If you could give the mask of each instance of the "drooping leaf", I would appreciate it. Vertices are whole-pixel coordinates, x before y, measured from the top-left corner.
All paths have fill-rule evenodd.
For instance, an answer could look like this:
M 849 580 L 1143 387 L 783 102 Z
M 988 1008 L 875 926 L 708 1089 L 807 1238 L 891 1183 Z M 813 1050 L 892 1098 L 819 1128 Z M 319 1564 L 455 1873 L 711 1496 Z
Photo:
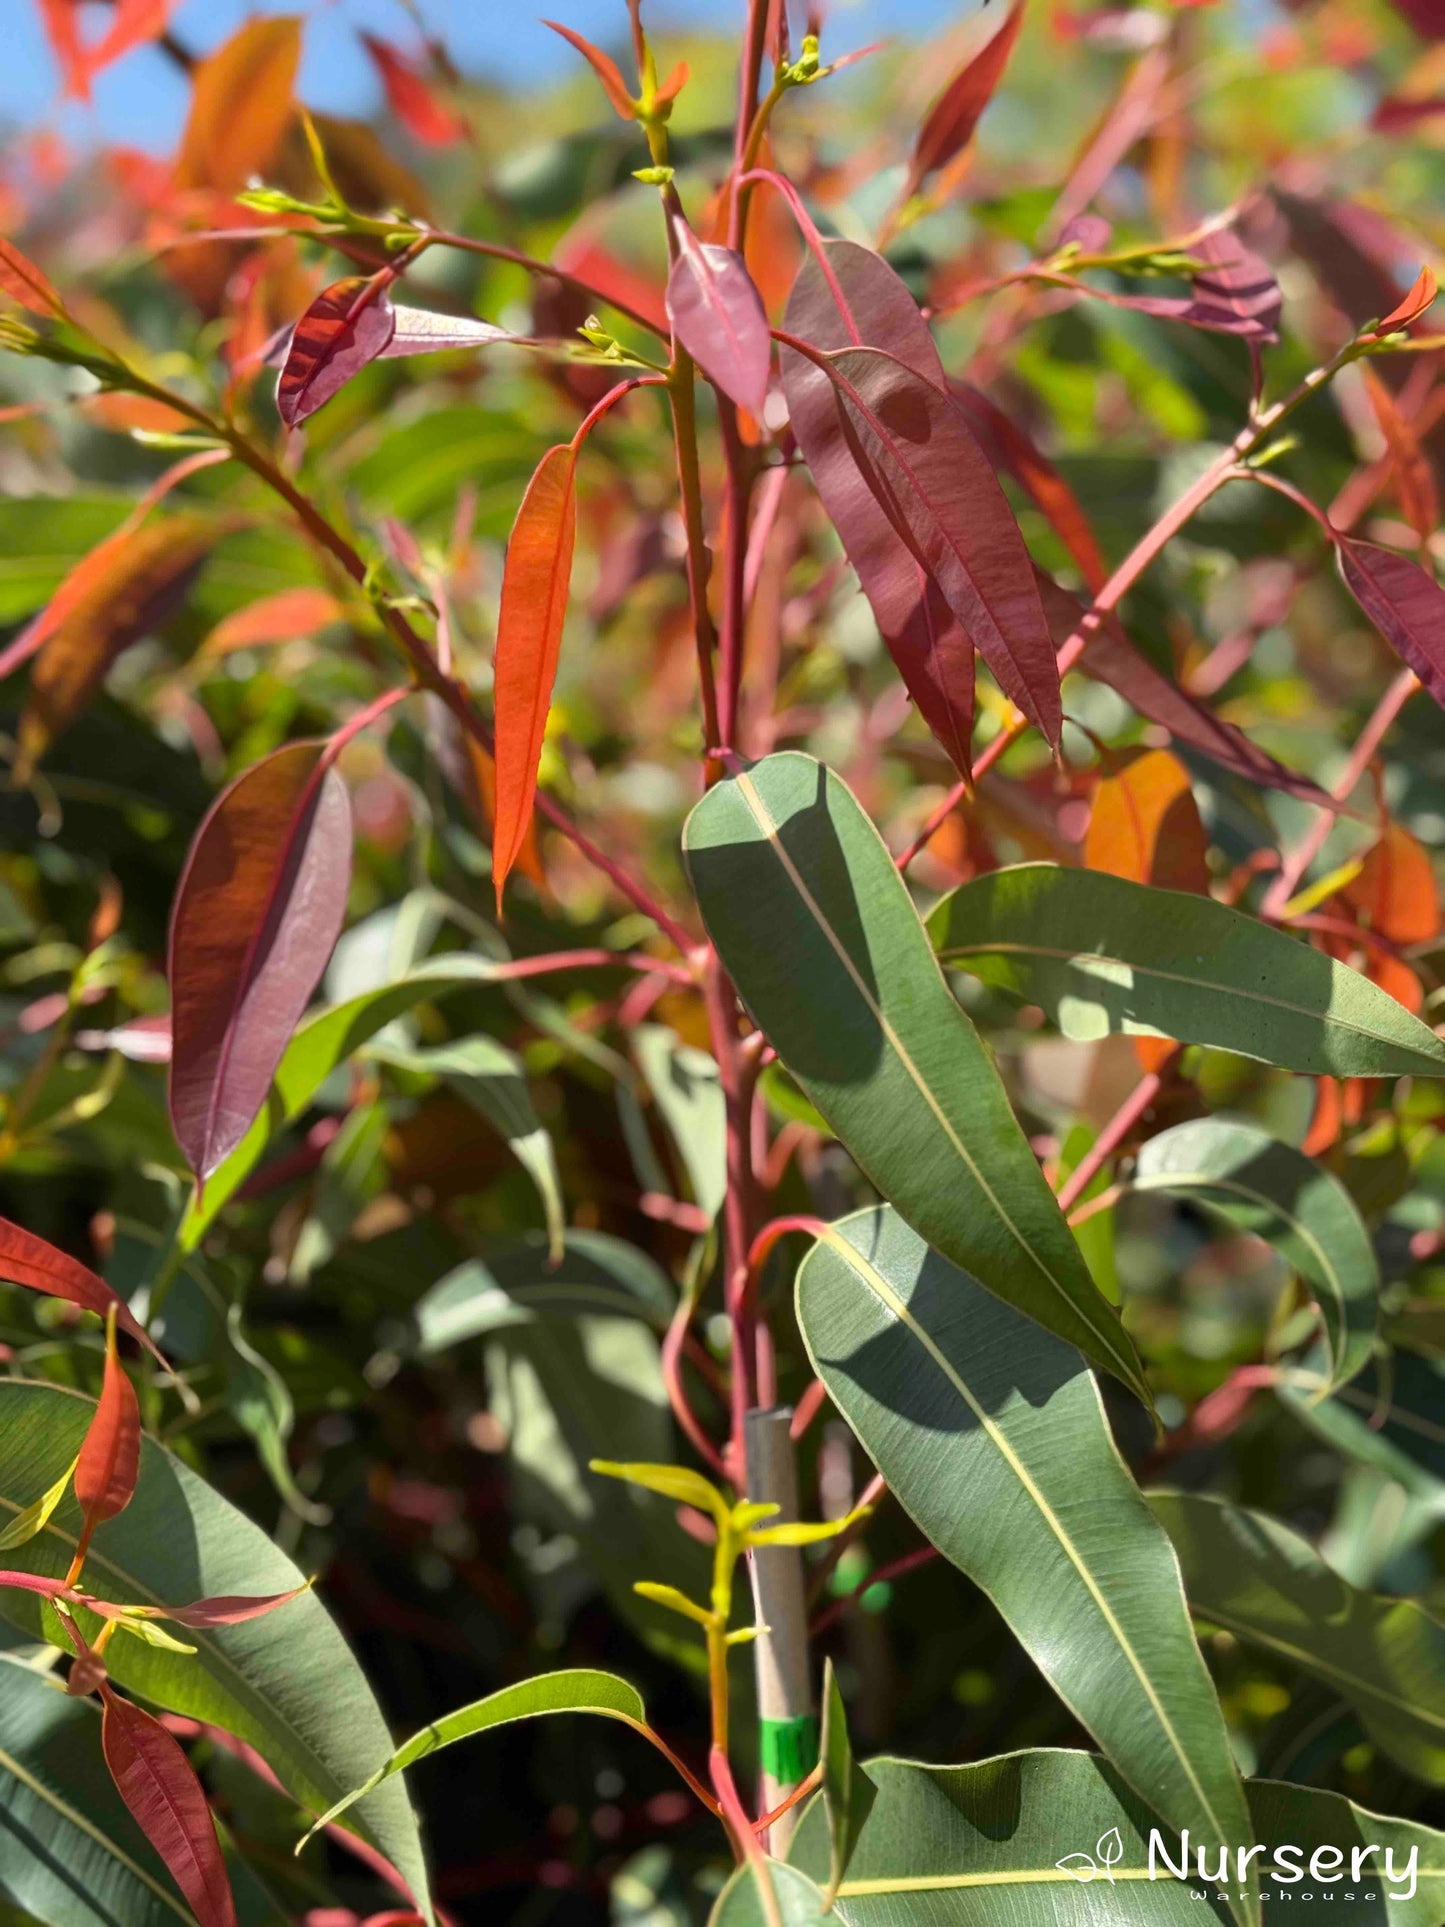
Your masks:
M 1377 1325 L 1380 1284 L 1379 1268 L 1368 1231 L 1352 1198 L 1338 1179 L 1314 1161 L 1251 1124 L 1217 1117 L 1183 1123 L 1148 1139 L 1139 1152 L 1133 1180 L 1136 1189 L 1187 1197 L 1210 1207 L 1241 1228 L 1269 1240 L 1301 1276 L 1320 1310 L 1332 1362 L 1327 1389 L 1333 1391 L 1363 1370 L 1370 1357 Z
M 894 562 L 901 543 L 987 662 L 1001 687 L 1052 743 L 1058 740 L 1061 712 L 1054 651 L 1027 551 L 996 476 L 956 403 L 885 344 L 816 349 L 816 357 L 784 345 L 783 369 L 793 426 L 821 496 L 866 589 L 875 578 L 878 564 L 869 542 L 855 555 L 849 530 L 866 524 L 887 525 L 876 539 Z M 798 364 L 828 384 L 828 395 L 810 410 L 806 388 L 799 396 Z
M 558 1713 L 585 1712 L 620 1721 L 638 1730 L 646 1727 L 645 1705 L 636 1689 L 613 1673 L 589 1669 L 572 1669 L 538 1676 L 512 1685 L 437 1719 L 395 1750 L 364 1784 L 349 1792 L 318 1819 L 311 1832 L 331 1822 L 379 1785 L 435 1751 L 498 1726 Z
M 1410 1492 L 1438 1506 L 1445 1495 L 1445 1430 L 1440 1415 L 1445 1406 L 1445 1362 L 1396 1349 L 1388 1358 L 1372 1362 L 1358 1378 L 1326 1397 L 1325 1360 L 1307 1361 L 1282 1371 L 1276 1389 L 1280 1402 L 1345 1458 L 1382 1472 Z
M 667 284 L 667 310 L 679 341 L 710 381 L 761 423 L 766 398 L 771 352 L 768 318 L 743 257 L 729 248 L 699 241 L 682 216 L 675 216 L 672 223 L 678 251 Z
M 1129 1781 L 1174 1828 L 1188 1827 L 1210 1840 L 1246 1840 L 1248 1821 L 1217 1698 L 1192 1634 L 1172 1551 L 1117 1453 L 1094 1380 L 1075 1350 L 1038 1330 L 925 1244 L 887 1207 L 855 1213 L 830 1229 L 803 1261 L 796 1286 L 799 1319 L 813 1364 L 899 1502 L 942 1553 L 984 1590 L 1059 1695 Z
M 82 1510 L 83 1520 L 77 1560 L 90 1542 L 96 1527 L 121 1513 L 131 1501 L 138 1473 L 141 1432 L 139 1406 L 134 1388 L 119 1361 L 116 1344 L 116 1318 L 113 1310 L 107 1320 L 106 1351 L 101 1394 L 77 1459 L 74 1477 L 75 1496 Z
M 1207 837 L 1195 802 L 1189 773 L 1174 755 L 1162 750 L 1145 750 L 1122 757 L 1102 775 L 1094 795 L 1083 852 L 1086 868 L 1165 888 L 1202 893 L 1208 890 Z
M 274 158 L 295 112 L 293 88 L 301 51 L 302 20 L 294 16 L 253 17 L 197 65 L 192 76 L 191 104 L 175 166 L 174 183 L 177 188 L 210 188 L 222 193 L 238 193 L 254 175 L 264 175 Z
M 1192 300 L 1180 317 L 1199 327 L 1227 333 L 1236 333 L 1263 343 L 1277 342 L 1282 300 L 1280 289 L 1269 267 L 1240 241 L 1232 229 L 1225 228 L 1205 237 L 1190 250 L 1208 265 L 1194 277 Z
M 831 1658 L 824 1665 L 820 1751 L 823 1802 L 828 1824 L 829 1857 L 825 1899 L 834 1902 L 856 1844 L 877 1795 L 874 1783 L 856 1762 L 850 1742 L 845 1709 Z
M 220 657 L 238 650 L 311 636 L 321 629 L 344 618 L 344 607 L 332 594 L 319 588 L 303 587 L 285 590 L 250 603 L 222 619 L 208 634 L 198 653 L 197 661 Z
M 414 1306 L 419 1348 L 423 1355 L 437 1353 L 514 1322 L 556 1312 L 631 1314 L 663 1330 L 676 1304 L 676 1292 L 665 1274 L 645 1252 L 606 1233 L 574 1229 L 567 1231 L 561 1262 L 553 1265 L 542 1233 L 487 1242 L 484 1256 L 467 1260 L 427 1289 Z
M 305 1590 L 282 1612 L 239 1624 L 193 1630 L 194 1658 L 122 1637 L 108 1647 L 104 1661 L 116 1685 L 154 1705 L 224 1728 L 254 1746 L 294 1798 L 317 1811 L 365 1778 L 392 1750 L 387 1729 L 357 1662 L 315 1594 Z M 267 1534 L 151 1439 L 143 1439 L 135 1495 L 124 1513 L 97 1528 L 86 1570 L 92 1584 L 114 1599 L 152 1606 L 245 1594 L 283 1593 L 305 1585 L 305 1577 Z M 94 1409 L 92 1401 L 57 1388 L 8 1379 L 0 1385 L 0 1521 L 10 1521 L 47 1489 L 79 1450 Z M 427 1883 L 415 1822 L 399 1789 L 381 1789 L 355 1814 L 356 1829 L 389 1856 L 425 1910 Z M 70 1497 L 36 1538 L 6 1556 L 12 1565 L 62 1579 L 75 1549 L 81 1513 Z M 0 1615 L 34 1637 L 43 1634 L 39 1600 L 3 1589 Z
M 965 381 L 950 380 L 949 389 L 996 468 L 1006 469 L 1034 502 L 1068 552 L 1091 594 L 1097 594 L 1107 580 L 1108 570 L 1086 512 L 1064 476 L 1017 423 L 981 391 Z
M 930 173 L 949 162 L 967 146 L 984 111 L 1002 79 L 1023 22 L 1024 0 L 1017 0 L 986 44 L 967 59 L 929 110 L 916 139 L 903 198 L 911 197 Z
M 1414 836 L 1397 823 L 1388 822 L 1378 842 L 1368 851 L 1357 874 L 1344 884 L 1341 893 L 1368 926 L 1395 945 L 1406 946 L 1427 942 L 1439 933 L 1442 918 L 1431 856 Z
M 57 319 L 63 316 L 64 308 L 59 295 L 43 272 L 9 240 L 0 236 L 0 292 L 31 312 L 48 319 Z
M 716 1060 L 707 1052 L 686 1044 L 664 1025 L 647 1024 L 636 1027 L 631 1039 L 634 1054 L 678 1149 L 696 1201 L 710 1218 L 716 1216 L 726 1192 L 726 1105 Z
M 113 1312 L 120 1327 L 148 1349 L 164 1368 L 164 1357 L 130 1310 L 97 1274 L 47 1241 L 9 1221 L 0 1218 L 0 1278 L 89 1310 L 105 1321 Z
M 859 483 L 845 423 L 827 377 L 803 357 L 783 355 L 783 382 L 793 430 L 806 454 L 832 520 L 875 615 L 886 646 L 921 714 L 961 774 L 969 774 L 974 707 L 974 642 L 932 582 L 905 539 Z M 853 242 L 825 241 L 822 248 L 834 281 L 830 284 L 809 254 L 787 300 L 786 329 L 821 348 L 839 348 L 854 340 L 882 340 L 919 375 L 943 390 L 947 383 L 932 336 L 906 286 L 880 255 Z
M 1027 863 L 982 876 L 947 895 L 929 915 L 928 930 L 941 961 L 1047 1010 L 1066 1036 L 1085 1042 L 1115 1032 L 1164 1036 L 1241 1053 L 1288 1069 L 1346 1076 L 1445 1075 L 1445 1042 L 1369 980 L 1269 925 L 1207 898 L 1165 891 L 1097 873 Z
M 389 298 L 371 277 L 348 276 L 326 288 L 314 299 L 294 327 L 277 381 L 276 405 L 283 421 L 292 428 L 317 411 L 371 361 L 384 352 L 394 337 L 397 316 Z
M 803 1872 L 789 1863 L 770 1859 L 748 1861 L 736 1868 L 719 1894 L 708 1919 L 708 1927 L 823 1927 L 831 1917 L 822 1890 Z
M 174 900 L 169 937 L 168 971 L 172 1000 L 172 1053 L 168 1099 L 176 1136 L 193 1171 L 203 1181 L 235 1150 L 261 1109 L 293 1031 L 329 958 L 345 914 L 352 846 L 350 803 L 344 781 L 325 761 L 324 744 L 298 742 L 249 767 L 217 798 L 196 834 Z
M 102 1693 L 102 1746 L 111 1775 L 129 1810 L 166 1865 L 202 1927 L 237 1927 L 236 1911 L 214 1822 L 198 1779 L 178 1741 L 153 1716 L 106 1688 Z
M 683 849 L 704 920 L 738 992 L 785 1065 L 884 1197 L 938 1250 L 1148 1398 L 1140 1367 L 1114 1310 L 1097 1291 L 1008 1101 L 990 1056 L 939 975 L 905 886 L 876 830 L 842 781 L 809 756 L 788 751 L 717 783 L 687 819 Z
M 364 31 L 358 34 L 382 81 L 389 109 L 414 139 L 429 147 L 448 146 L 467 136 L 466 122 L 444 103 L 425 74 L 395 46 L 376 35 Z
M 1435 701 L 1445 708 L 1445 590 L 1422 568 L 1403 554 L 1338 533 L 1335 546 L 1341 575 L 1352 595 L 1388 644 L 1416 676 Z
M 575 536 L 575 447 L 565 443 L 549 450 L 538 465 L 521 502 L 508 544 L 495 649 L 496 809 L 493 854 L 494 879 L 499 907 L 506 877 L 519 856 L 532 815 L 539 762 L 561 645 Z
M 1430 459 L 1422 447 L 1411 423 L 1402 413 L 1391 390 L 1366 361 L 1361 367 L 1366 393 L 1382 435 L 1393 474 L 1393 486 L 1402 514 L 1423 543 L 1429 541 L 1440 520 L 1438 492 Z
M 1445 1626 L 1414 1601 L 1361 1591 L 1331 1569 L 1304 1537 L 1273 1517 L 1198 1493 L 1152 1492 L 1148 1499 L 1179 1553 L 1188 1597 L 1195 1615 L 1315 1678 L 1348 1701 L 1378 1744 L 1407 1771 L 1434 1784 L 1445 1784 Z
M 901 1922 L 925 1920 L 942 1927 L 1122 1927 L 1179 1927 L 1228 1918 L 1198 1871 L 1199 1850 L 1213 1876 L 1221 1844 L 1227 1846 L 1230 1881 L 1239 1869 L 1236 1855 L 1257 1840 L 1267 1850 L 1251 1864 L 1268 1896 L 1261 1915 L 1316 1916 L 1317 1927 L 1337 1917 L 1342 1903 L 1370 1927 L 1432 1927 L 1445 1895 L 1445 1835 L 1354 1806 L 1334 1792 L 1264 1780 L 1247 1782 L 1248 1819 L 1245 1837 L 1220 1844 L 1192 1832 L 1187 1852 L 1106 1760 L 1074 1749 L 1036 1749 L 957 1766 L 929 1766 L 887 1758 L 868 1763 L 879 1793 L 842 1888 L 836 1912 L 847 1927 L 901 1927 Z M 826 1869 L 827 1841 L 820 1801 L 812 1804 L 800 1825 L 790 1858 L 816 1878 Z M 1340 1854 L 1320 1864 L 1334 1871 L 1326 1884 L 1300 1875 L 1320 1848 Z M 1351 1880 L 1354 1849 L 1378 1848 L 1362 1862 L 1363 1881 Z M 1187 1883 L 1173 1876 L 1186 1857 L 1192 1877 Z M 1417 1878 L 1407 1873 L 1413 1850 Z

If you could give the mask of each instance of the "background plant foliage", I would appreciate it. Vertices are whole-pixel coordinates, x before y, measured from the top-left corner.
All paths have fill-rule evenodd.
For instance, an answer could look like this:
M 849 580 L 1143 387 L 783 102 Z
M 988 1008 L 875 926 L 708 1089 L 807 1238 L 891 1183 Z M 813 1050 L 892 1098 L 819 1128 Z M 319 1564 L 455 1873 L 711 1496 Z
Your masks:
M 1151 1827 L 1211 1842 L 1417 1848 L 1419 1887 L 1339 1904 L 1392 1927 L 1445 1921 L 1445 1157 L 1438 848 L 1445 843 L 1445 605 L 1437 570 L 1445 12 L 1432 0 L 966 10 L 934 47 L 852 51 L 846 28 L 753 5 L 726 36 L 619 11 L 611 54 L 576 40 L 536 98 L 464 80 L 413 25 L 365 41 L 388 100 L 376 126 L 306 114 L 294 91 L 304 17 L 259 17 L 213 48 L 168 35 L 166 5 L 40 6 L 69 94 L 148 40 L 188 71 L 191 110 L 176 154 L 63 153 L 43 125 L 17 130 L 0 167 L 0 625 L 0 1030 L 0 1817 L 0 1913 L 17 1923 L 540 1921 L 1258 1921 L 1259 1892 L 1137 1884 Z M 822 1735 L 758 1726 L 751 1565 L 805 1618 Z M 769 1510 L 742 1459 L 749 1407 L 794 1406 L 800 1525 Z M 763 1768 L 809 1803 L 763 1830 Z

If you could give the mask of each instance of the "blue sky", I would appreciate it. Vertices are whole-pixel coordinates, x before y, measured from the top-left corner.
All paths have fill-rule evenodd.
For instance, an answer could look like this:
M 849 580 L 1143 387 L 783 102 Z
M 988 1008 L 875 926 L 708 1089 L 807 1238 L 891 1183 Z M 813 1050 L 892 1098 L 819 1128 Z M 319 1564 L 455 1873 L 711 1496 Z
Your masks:
M 57 113 L 52 107 L 59 90 L 33 0 L 0 0 L 0 121 L 16 125 L 53 124 L 69 138 L 117 140 L 157 152 L 169 151 L 179 134 L 185 107 L 184 84 L 164 55 L 144 47 L 99 77 L 92 108 L 70 103 Z M 355 29 L 364 25 L 405 45 L 412 38 L 408 15 L 398 0 L 324 0 L 320 5 L 281 0 L 183 0 L 172 15 L 176 34 L 198 50 L 209 49 L 252 12 L 305 12 L 308 21 L 301 91 L 309 103 L 324 111 L 366 113 L 380 100 L 375 76 L 356 42 Z M 425 19 L 446 42 L 463 71 L 492 74 L 527 86 L 570 71 L 575 58 L 539 21 L 544 11 L 604 44 L 615 44 L 626 32 L 625 0 L 421 0 Z M 825 45 L 838 52 L 883 34 L 925 31 L 973 11 L 979 0 L 835 0 Z M 742 0 L 675 0 L 670 7 L 654 0 L 647 12 L 660 34 L 667 20 L 713 23 L 739 20 Z

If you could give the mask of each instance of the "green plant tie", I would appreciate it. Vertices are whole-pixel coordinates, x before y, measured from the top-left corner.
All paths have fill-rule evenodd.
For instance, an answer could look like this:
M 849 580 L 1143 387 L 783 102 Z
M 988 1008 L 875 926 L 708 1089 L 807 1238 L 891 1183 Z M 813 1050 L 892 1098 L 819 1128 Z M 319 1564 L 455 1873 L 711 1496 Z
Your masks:
M 805 1777 L 817 1762 L 819 1748 L 818 1725 L 814 1715 L 807 1714 L 780 1720 L 763 1718 L 760 1722 L 760 1743 L 762 1764 L 766 1773 L 781 1785 L 792 1786 Z

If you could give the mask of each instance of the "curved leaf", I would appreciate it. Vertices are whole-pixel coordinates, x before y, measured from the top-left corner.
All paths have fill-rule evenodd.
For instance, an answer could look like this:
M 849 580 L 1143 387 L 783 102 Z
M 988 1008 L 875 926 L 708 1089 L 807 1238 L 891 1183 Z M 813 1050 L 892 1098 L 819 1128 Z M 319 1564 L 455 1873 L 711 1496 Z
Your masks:
M 1323 1367 L 1312 1368 L 1310 1361 L 1282 1372 L 1276 1389 L 1279 1399 L 1315 1432 L 1347 1457 L 1384 1472 L 1411 1492 L 1438 1503 L 1445 1498 L 1445 1363 L 1397 1349 L 1384 1360 L 1370 1362 L 1360 1376 L 1329 1397 Z
M 736 1868 L 721 1892 L 708 1918 L 708 1927 L 816 1927 L 823 1927 L 829 1916 L 828 1904 L 820 1888 L 804 1873 L 791 1864 L 772 1860 L 751 1860 Z
M 203 1927 L 238 1927 L 235 1906 L 215 1826 L 203 1790 L 179 1742 L 155 1718 L 131 1702 L 102 1687 L 102 1746 L 111 1775 L 127 1807 L 161 1856 Z
M 59 296 L 47 277 L 23 252 L 7 239 L 0 237 L 0 292 L 28 310 L 47 319 L 63 318 L 64 308 Z
M 488 1243 L 484 1256 L 468 1260 L 428 1288 L 414 1306 L 420 1352 L 434 1354 L 513 1322 L 525 1322 L 558 1310 L 632 1314 L 662 1329 L 669 1319 L 677 1297 L 665 1274 L 646 1253 L 606 1233 L 568 1230 L 560 1264 L 551 1264 L 546 1244 L 540 1235 Z
M 882 1207 L 845 1218 L 808 1254 L 797 1276 L 798 1317 L 815 1369 L 901 1504 L 940 1551 L 985 1591 L 1060 1697 L 1099 1741 L 1126 1779 L 1176 1828 L 1187 1827 L 1209 1840 L 1248 1840 L 1248 1820 L 1218 1701 L 1192 1633 L 1173 1552 L 1121 1460 L 1107 1425 L 1096 1383 L 1075 1350 L 1040 1332 L 927 1247 L 891 1210 Z
M 396 330 L 396 314 L 387 295 L 370 276 L 349 276 L 325 288 L 310 304 L 293 328 L 276 385 L 276 409 L 288 427 L 295 427 L 318 410 L 371 361 L 387 350 Z
M 1239 1053 L 1292 1070 L 1350 1076 L 1445 1075 L 1445 1041 L 1365 977 L 1272 927 L 1213 900 L 1050 864 L 1027 864 L 989 873 L 948 894 L 932 911 L 926 924 L 941 963 L 966 970 L 1021 1000 L 1041 1005 L 1069 1038 L 1087 1042 L 1114 1032 L 1165 1036 Z
M 102 1278 L 68 1254 L 8 1220 L 0 1219 L 0 1280 L 4 1280 L 91 1311 L 105 1321 L 113 1312 L 119 1327 L 145 1347 L 164 1368 L 166 1360 L 133 1313 Z
M 191 104 L 175 165 L 175 188 L 211 188 L 227 194 L 240 191 L 253 176 L 266 173 L 294 117 L 293 87 L 301 52 L 302 21 L 296 17 L 251 18 L 195 66 L 191 81 Z
M 885 1757 L 867 1764 L 878 1795 L 842 1885 L 837 1912 L 847 1927 L 894 1927 L 927 1921 L 930 1927 L 1160 1927 L 1217 1927 L 1227 1916 L 1222 1902 L 1196 1874 L 1201 1847 L 1212 1873 L 1218 1866 L 1218 1846 L 1191 1833 L 1188 1860 L 1197 1877 L 1186 1883 L 1169 1871 L 1181 1867 L 1181 1843 L 1161 1829 L 1149 1878 L 1154 1816 L 1104 1760 L 1080 1751 L 1038 1749 L 964 1765 L 935 1767 Z M 1435 1927 L 1445 1895 L 1445 1834 L 1365 1811 L 1335 1793 L 1259 1779 L 1247 1784 L 1249 1838 L 1266 1846 L 1256 1863 L 1271 1918 L 1285 1902 L 1290 1920 L 1334 1921 L 1344 1909 L 1358 1927 Z M 816 1801 L 800 1824 L 790 1858 L 816 1877 L 827 1864 L 826 1830 Z M 1342 1857 L 1322 1864 L 1343 1869 L 1322 1882 L 1299 1874 L 1321 1847 Z M 1354 1850 L 1370 1847 L 1359 1882 L 1351 1878 Z M 1229 1841 L 1229 1867 L 1237 1872 L 1236 1852 L 1249 1841 Z M 1277 1861 L 1276 1848 L 1298 1851 Z
M 1337 533 L 1335 538 L 1339 572 L 1352 595 L 1392 649 L 1412 671 L 1437 704 L 1445 708 L 1445 592 L 1436 580 L 1409 557 L 1375 544 Z
M 681 215 L 671 221 L 678 248 L 666 289 L 667 310 L 680 343 L 713 384 L 761 423 L 766 398 L 771 355 L 769 324 L 761 298 L 741 254 L 724 246 L 700 242 Z
M 957 156 L 972 140 L 977 124 L 1002 78 L 1025 16 L 1023 0 L 1014 0 L 1014 5 L 982 48 L 970 56 L 933 103 L 918 133 L 902 198 L 906 200 L 915 194 L 927 175 Z
M 141 1432 L 139 1405 L 133 1385 L 119 1361 L 116 1344 L 116 1320 L 113 1312 L 107 1321 L 104 1372 L 100 1397 L 76 1461 L 73 1488 L 83 1516 L 80 1549 L 87 1548 L 96 1526 L 122 1512 L 132 1499 L 138 1473 Z
M 1015 1117 L 988 1052 L 939 975 L 908 893 L 876 831 L 843 782 L 810 757 L 792 752 L 771 756 L 749 773 L 720 781 L 693 811 L 684 830 L 685 856 L 704 920 L 737 990 L 787 1067 L 875 1185 L 935 1248 L 1041 1324 L 1077 1345 L 1148 1401 L 1143 1375 L 1116 1313 L 1098 1292 Z
M 1408 1771 L 1437 1785 L 1445 1784 L 1445 1627 L 1412 1600 L 1385 1597 L 1360 1590 L 1333 1571 L 1304 1538 L 1277 1519 L 1208 1496 L 1153 1491 L 1148 1499 L 1179 1553 L 1187 1594 L 1196 1615 L 1296 1667 L 1349 1702 L 1379 1746 Z
M 189 1633 L 198 1651 L 193 1659 L 127 1638 L 108 1647 L 105 1662 L 116 1684 L 139 1698 L 230 1731 L 254 1746 L 294 1798 L 311 1809 L 323 1808 L 369 1775 L 391 1750 L 387 1729 L 358 1665 L 315 1594 L 306 1592 L 279 1614 Z M 87 1581 L 110 1599 L 162 1606 L 232 1595 L 285 1592 L 305 1584 L 304 1576 L 266 1534 L 153 1441 L 145 1439 L 134 1498 L 125 1512 L 97 1529 L 87 1564 Z M 17 1380 L 0 1383 L 0 1522 L 7 1522 L 46 1489 L 78 1450 L 95 1405 L 78 1394 Z M 357 1829 L 389 1856 L 424 1907 L 428 1886 L 414 1819 L 399 1789 L 383 1789 L 356 1815 Z M 41 1575 L 64 1576 L 75 1549 L 79 1515 L 73 1499 L 64 1502 L 38 1537 L 6 1555 L 10 1563 Z M 40 1601 L 0 1591 L 0 1614 L 34 1636 L 42 1632 Z
M 1139 1151 L 1132 1186 L 1198 1199 L 1240 1227 L 1272 1242 L 1308 1285 L 1323 1319 L 1332 1364 L 1327 1389 L 1331 1391 L 1360 1373 L 1369 1361 L 1378 1320 L 1379 1270 L 1369 1233 L 1352 1198 L 1335 1177 L 1308 1157 L 1252 1125 L 1212 1117 L 1175 1126 L 1148 1140 Z
M 245 1136 L 266 1099 L 283 1052 L 330 955 L 345 916 L 352 850 L 351 811 L 345 782 L 326 762 L 324 744 L 300 743 L 285 747 L 247 769 L 216 799 L 193 840 L 173 905 L 167 952 L 173 1021 L 169 1100 L 174 1131 L 190 1166 L 201 1181 L 213 1174 Z

